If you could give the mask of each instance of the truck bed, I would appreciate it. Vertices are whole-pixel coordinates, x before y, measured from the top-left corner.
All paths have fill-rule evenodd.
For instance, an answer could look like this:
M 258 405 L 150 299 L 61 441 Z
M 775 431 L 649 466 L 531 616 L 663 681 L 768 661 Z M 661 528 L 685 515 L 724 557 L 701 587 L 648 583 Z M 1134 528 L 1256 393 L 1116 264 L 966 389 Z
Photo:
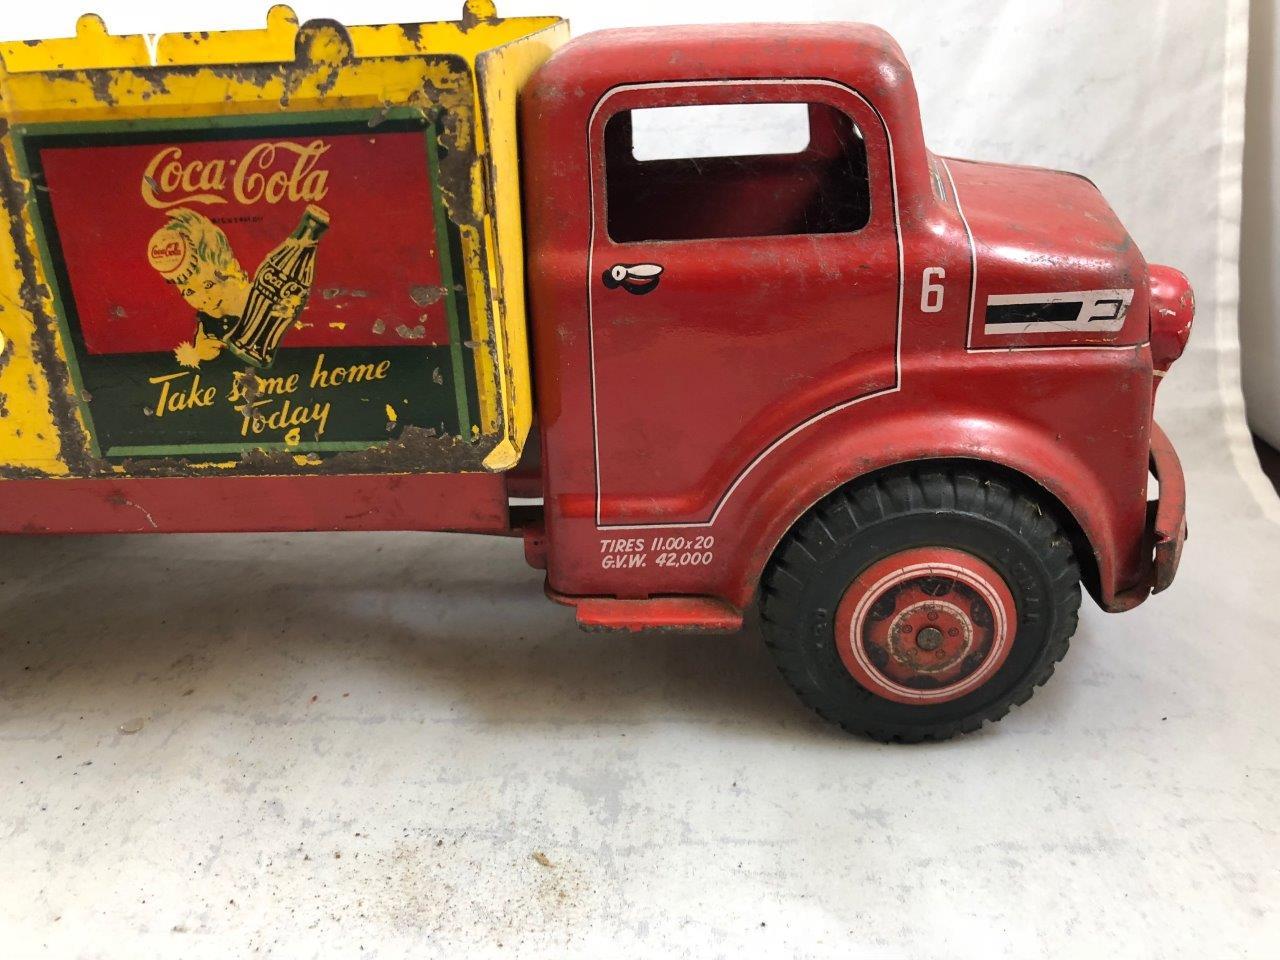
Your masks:
M 0 142 L 0 335 L 0 477 L 92 479 L 458 473 L 502 471 L 518 461 L 531 419 L 515 143 L 515 92 L 568 33 L 559 18 L 497 19 L 488 4 L 470 3 L 460 22 L 349 27 L 325 20 L 300 25 L 286 7 L 274 7 L 263 30 L 159 36 L 110 36 L 96 16 L 81 17 L 75 38 L 0 45 L 0 101 L 6 126 Z

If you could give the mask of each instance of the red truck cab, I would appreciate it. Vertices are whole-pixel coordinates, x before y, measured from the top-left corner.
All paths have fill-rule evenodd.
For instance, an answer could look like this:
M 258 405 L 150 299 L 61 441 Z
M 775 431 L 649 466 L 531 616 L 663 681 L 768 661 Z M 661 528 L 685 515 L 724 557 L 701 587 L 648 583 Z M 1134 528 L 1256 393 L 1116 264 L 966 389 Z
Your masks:
M 1122 611 L 1169 584 L 1184 533 L 1181 468 L 1152 416 L 1155 387 L 1185 343 L 1193 310 L 1187 280 L 1170 268 L 1150 267 L 1095 185 L 1076 174 L 939 157 L 926 148 L 912 76 L 898 44 L 878 28 L 849 24 L 605 30 L 568 43 L 542 67 L 524 90 L 521 107 L 531 309 L 543 473 L 548 590 L 592 626 L 649 625 L 659 610 L 678 625 L 735 626 L 762 584 L 767 630 L 774 596 L 786 643 L 851 627 L 835 591 L 817 603 L 806 587 L 854 532 L 889 517 L 1000 514 L 1016 532 L 1048 519 L 1040 538 L 1071 555 L 1052 576 L 1065 581 L 1076 567 L 1101 607 Z M 894 737 L 937 736 L 972 723 L 972 712 L 946 710 L 971 698 L 977 668 L 930 674 L 900 662 L 897 640 L 867 636 L 860 654 L 841 646 L 841 682 L 807 700 L 840 720 L 839 701 L 872 689 L 896 708 L 876 721 L 850 716 L 848 725 Z M 690 108 L 782 104 L 807 113 L 809 137 L 778 153 L 732 156 L 639 156 L 634 132 L 647 113 Z M 1026 629 L 1032 597 L 1004 604 L 1007 579 L 985 562 L 958 575 L 988 621 L 1001 612 Z M 926 550 L 915 559 L 946 566 L 957 557 L 887 528 L 871 556 L 897 546 Z M 1033 602 L 1058 607 L 1048 633 L 1074 626 L 1074 604 L 1045 592 Z M 941 615 L 962 640 L 976 629 L 971 616 L 924 605 L 922 616 Z M 898 706 L 919 711 L 942 711 L 948 719 L 916 728 Z M 928 598 L 920 573 L 892 589 Z M 821 667 L 795 655 L 782 668 L 796 676 Z M 1162 479 L 1158 506 L 1147 501 L 1151 466 Z M 855 663 L 863 653 L 890 660 L 888 672 Z

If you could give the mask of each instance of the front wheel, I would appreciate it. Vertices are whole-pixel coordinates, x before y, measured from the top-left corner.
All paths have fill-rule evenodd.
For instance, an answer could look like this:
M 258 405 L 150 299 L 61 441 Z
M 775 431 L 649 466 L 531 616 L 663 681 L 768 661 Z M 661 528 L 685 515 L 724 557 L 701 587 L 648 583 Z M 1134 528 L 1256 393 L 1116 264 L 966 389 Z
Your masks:
M 1049 678 L 1076 628 L 1080 598 L 1079 571 L 1069 539 L 1055 519 L 1030 494 L 972 471 L 903 472 L 852 484 L 828 496 L 800 520 L 777 548 L 762 580 L 762 615 L 767 641 L 782 674 L 811 709 L 848 730 L 886 741 L 942 740 L 1001 718 Z

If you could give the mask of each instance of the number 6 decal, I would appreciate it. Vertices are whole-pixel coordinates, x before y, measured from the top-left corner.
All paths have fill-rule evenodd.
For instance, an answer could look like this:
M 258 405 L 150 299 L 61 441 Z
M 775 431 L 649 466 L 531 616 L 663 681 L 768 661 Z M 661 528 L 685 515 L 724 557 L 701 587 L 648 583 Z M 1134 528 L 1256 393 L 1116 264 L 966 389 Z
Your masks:
M 928 267 L 923 270 L 920 310 L 924 313 L 936 313 L 942 310 L 944 298 L 944 288 L 942 284 L 934 281 L 945 279 L 945 269 L 941 267 Z

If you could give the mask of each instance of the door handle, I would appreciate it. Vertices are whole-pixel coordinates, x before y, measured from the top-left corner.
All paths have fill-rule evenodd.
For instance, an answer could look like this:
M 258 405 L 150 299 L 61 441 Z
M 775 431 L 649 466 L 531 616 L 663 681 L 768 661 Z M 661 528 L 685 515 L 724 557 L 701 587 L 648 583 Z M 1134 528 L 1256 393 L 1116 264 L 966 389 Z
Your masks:
M 616 264 L 603 273 L 602 281 L 606 288 L 611 289 L 620 288 L 630 293 L 638 295 L 650 292 L 657 286 L 664 269 L 661 265 L 650 263 Z

